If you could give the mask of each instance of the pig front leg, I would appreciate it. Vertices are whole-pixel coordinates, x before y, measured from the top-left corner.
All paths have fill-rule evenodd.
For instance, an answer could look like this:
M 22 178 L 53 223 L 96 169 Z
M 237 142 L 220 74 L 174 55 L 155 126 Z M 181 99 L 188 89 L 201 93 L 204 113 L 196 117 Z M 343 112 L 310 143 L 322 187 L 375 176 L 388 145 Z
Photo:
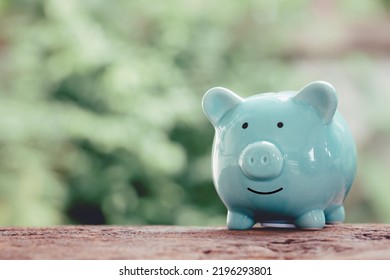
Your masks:
M 227 221 L 227 225 L 228 229 L 233 230 L 244 230 L 251 229 L 255 223 L 256 223 L 254 219 L 253 214 L 248 211 L 244 211 L 240 212 L 241 211 L 228 210 Z
M 295 221 L 295 223 L 296 227 L 304 229 L 320 229 L 324 227 L 325 225 L 325 215 L 323 211 L 319 209 L 315 209 L 317 210 L 312 210 L 305 213 L 298 217 Z

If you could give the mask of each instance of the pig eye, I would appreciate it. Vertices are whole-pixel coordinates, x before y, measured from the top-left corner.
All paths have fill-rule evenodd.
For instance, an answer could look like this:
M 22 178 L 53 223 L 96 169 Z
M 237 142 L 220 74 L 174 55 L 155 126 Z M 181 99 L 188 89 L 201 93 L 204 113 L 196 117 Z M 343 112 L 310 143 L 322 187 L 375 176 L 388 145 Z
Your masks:
M 248 123 L 246 122 L 242 124 L 242 128 L 244 129 L 248 128 Z
M 278 128 L 282 128 L 284 126 L 283 122 L 278 122 L 277 125 Z

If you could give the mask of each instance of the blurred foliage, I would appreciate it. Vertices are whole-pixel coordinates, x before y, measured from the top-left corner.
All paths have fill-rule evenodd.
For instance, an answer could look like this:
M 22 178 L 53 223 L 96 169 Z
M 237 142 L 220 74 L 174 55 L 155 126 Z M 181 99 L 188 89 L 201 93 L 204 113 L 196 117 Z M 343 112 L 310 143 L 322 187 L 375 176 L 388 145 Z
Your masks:
M 294 71 L 290 54 L 291 42 L 298 32 L 317 17 L 311 14 L 312 1 L 307 0 L 293 1 L 200 1 L 196 0 L 182 1 L 168 0 L 164 1 L 118 0 L 114 2 L 99 0 L 78 1 L 74 0 L 0 0 L 0 225 L 46 225 L 70 223 L 91 224 L 156 224 L 209 225 L 224 224 L 226 209 L 216 195 L 211 179 L 210 158 L 213 129 L 202 114 L 200 104 L 204 91 L 217 84 L 231 88 L 245 96 L 258 92 L 297 89 L 307 82 L 306 77 Z M 350 207 L 365 209 L 366 220 L 390 221 L 390 215 L 376 215 L 376 202 L 366 199 L 367 205 Z M 367 0 L 358 2 L 370 11 L 381 10 L 380 2 Z M 349 11 L 357 1 L 345 1 L 339 8 Z M 370 172 L 375 175 L 376 166 L 372 166 Z

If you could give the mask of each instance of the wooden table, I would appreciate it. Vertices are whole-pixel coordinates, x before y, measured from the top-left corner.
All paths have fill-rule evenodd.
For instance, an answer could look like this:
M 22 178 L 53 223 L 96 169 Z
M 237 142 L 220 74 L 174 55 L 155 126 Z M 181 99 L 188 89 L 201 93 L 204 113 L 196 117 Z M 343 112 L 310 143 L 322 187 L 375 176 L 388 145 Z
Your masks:
M 223 227 L 191 227 L 169 226 L 60 226 L 40 228 L 26 227 L 0 227 L 0 259 L 61 259 L 65 260 L 72 259 L 142 259 L 146 260 L 159 259 L 263 259 L 381 259 L 390 260 L 390 225 L 378 224 L 343 224 L 332 226 L 327 226 L 321 230 L 274 229 L 259 227 L 245 231 L 230 231 Z

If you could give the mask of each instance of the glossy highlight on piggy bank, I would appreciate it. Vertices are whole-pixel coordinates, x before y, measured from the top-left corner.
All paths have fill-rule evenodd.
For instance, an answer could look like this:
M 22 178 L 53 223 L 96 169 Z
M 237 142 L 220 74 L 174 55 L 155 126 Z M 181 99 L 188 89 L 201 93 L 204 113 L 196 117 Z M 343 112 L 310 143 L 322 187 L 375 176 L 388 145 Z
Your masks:
M 338 100 L 334 87 L 327 82 L 317 81 L 309 84 L 297 91 L 258 94 L 244 99 L 228 89 L 218 87 L 208 90 L 201 101 L 204 113 L 215 128 L 215 134 L 212 153 L 212 170 L 214 184 L 218 194 L 228 210 L 227 225 L 228 229 L 250 229 L 257 223 L 267 226 L 313 229 L 323 228 L 327 224 L 334 224 L 343 222 L 345 218 L 343 203 L 352 185 L 356 171 L 356 150 L 354 140 L 347 123 L 337 110 Z

